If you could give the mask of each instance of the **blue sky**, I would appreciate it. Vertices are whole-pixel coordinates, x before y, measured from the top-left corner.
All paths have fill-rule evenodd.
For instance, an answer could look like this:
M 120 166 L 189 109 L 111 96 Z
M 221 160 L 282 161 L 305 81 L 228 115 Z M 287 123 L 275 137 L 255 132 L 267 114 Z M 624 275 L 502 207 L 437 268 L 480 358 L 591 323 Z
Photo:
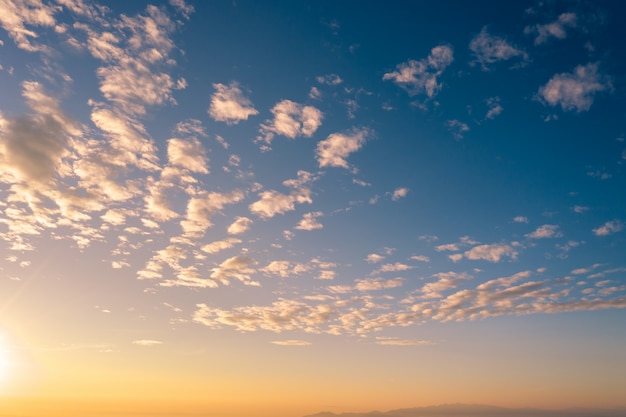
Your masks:
M 572 352 L 570 358 L 551 358 L 553 375 L 580 369 L 580 378 L 599 378 L 624 357 L 626 291 L 624 251 L 626 132 L 625 55 L 620 17 L 626 12 L 620 2 L 279 2 L 104 2 L 0 1 L 0 314 L 8 341 L 5 350 L 27 364 L 26 352 L 82 351 L 126 357 L 136 349 L 201 350 L 208 340 L 227 340 L 239 349 L 269 346 L 314 350 L 318 346 L 356 344 L 392 361 L 396 353 L 374 349 L 422 349 L 442 364 L 455 362 L 450 345 L 502 346 L 495 355 L 504 363 L 517 360 L 505 354 L 526 339 L 533 353 L 550 346 Z M 589 339 L 610 359 L 584 366 Z M 586 405 L 625 405 L 607 393 L 579 400 Z M 490 350 L 467 351 L 460 367 L 474 373 L 472 362 Z M 552 406 L 579 391 L 564 387 Z M 459 386 L 450 392 L 450 400 L 464 399 Z M 548 366 L 528 355 L 520 363 Z M 280 361 L 280 353 L 267 351 L 266 361 Z M 562 338 L 552 339 L 554 329 L 563 330 Z M 611 388 L 625 379 L 606 379 Z

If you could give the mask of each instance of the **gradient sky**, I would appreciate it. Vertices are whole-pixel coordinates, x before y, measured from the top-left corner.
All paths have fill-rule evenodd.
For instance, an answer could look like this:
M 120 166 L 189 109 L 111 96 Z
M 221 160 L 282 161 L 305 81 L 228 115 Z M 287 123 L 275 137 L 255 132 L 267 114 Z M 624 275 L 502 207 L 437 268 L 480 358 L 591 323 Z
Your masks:
M 626 407 L 626 171 L 626 54 L 623 21 L 626 3 L 618 1 L 420 1 L 268 2 L 246 1 L 93 2 L 86 0 L 0 0 L 0 404 L 12 413 L 31 416 L 125 415 L 160 412 L 242 416 L 296 416 L 323 411 L 364 411 L 457 402 L 536 407 Z

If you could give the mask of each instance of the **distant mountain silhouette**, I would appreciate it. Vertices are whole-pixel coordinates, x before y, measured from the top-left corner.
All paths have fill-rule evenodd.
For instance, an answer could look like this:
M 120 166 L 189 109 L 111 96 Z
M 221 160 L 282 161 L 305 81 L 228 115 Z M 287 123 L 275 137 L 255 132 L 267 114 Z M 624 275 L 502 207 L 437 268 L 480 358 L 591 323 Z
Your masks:
M 331 412 L 322 412 L 304 417 L 626 417 L 626 408 L 620 409 L 591 409 L 575 408 L 559 410 L 549 410 L 529 408 L 508 408 L 484 405 L 450 404 L 445 405 L 400 409 L 385 412 L 375 411 L 364 413 L 344 413 L 338 414 Z

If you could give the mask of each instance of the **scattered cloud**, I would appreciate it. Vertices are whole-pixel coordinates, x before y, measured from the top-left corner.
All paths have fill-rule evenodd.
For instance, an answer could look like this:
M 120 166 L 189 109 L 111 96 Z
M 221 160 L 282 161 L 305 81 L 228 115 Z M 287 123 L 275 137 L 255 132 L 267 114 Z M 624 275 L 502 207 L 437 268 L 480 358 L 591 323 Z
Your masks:
M 597 236 L 605 236 L 622 231 L 624 227 L 623 221 L 617 219 L 613 219 L 615 220 L 608 221 L 600 227 L 593 229 L 593 233 Z
M 485 260 L 494 263 L 498 262 L 505 257 L 508 257 L 514 260 L 517 259 L 518 252 L 514 247 L 514 245 L 506 244 L 486 244 L 482 245 L 476 246 L 464 253 L 465 258 L 472 260 Z
M 486 103 L 488 107 L 488 110 L 485 116 L 485 119 L 489 119 L 489 120 L 493 119 L 502 113 L 504 109 L 501 105 L 500 102 L 500 98 L 496 96 L 496 97 L 487 98 Z
M 593 98 L 596 93 L 612 90 L 611 78 L 599 72 L 598 64 L 594 63 L 588 63 L 590 64 L 577 66 L 572 73 L 562 73 L 554 75 L 547 84 L 541 87 L 538 92 L 539 99 L 551 106 L 555 106 L 560 105 L 563 111 L 570 111 L 575 110 L 578 112 L 589 110 L 593 102 Z
M 442 75 L 443 71 L 454 61 L 452 47 L 445 45 L 440 45 L 433 48 L 427 58 L 418 61 L 412 60 L 397 65 L 397 70 L 384 74 L 383 80 L 390 80 L 400 87 L 407 91 L 411 96 L 424 94 L 429 98 L 435 97 L 442 88 L 442 83 L 438 82 L 438 78 Z
M 290 340 L 273 341 L 269 343 L 271 343 L 276 345 L 287 346 L 310 346 L 311 342 L 300 340 L 288 339 Z
M 393 201 L 397 201 L 401 199 L 402 198 L 406 197 L 409 191 L 409 189 L 405 187 L 403 187 L 395 189 L 392 195 L 392 199 Z
M 161 345 L 164 343 L 162 341 L 145 339 L 140 339 L 142 340 L 136 340 L 132 342 L 134 344 L 140 346 L 149 347 Z
M 529 221 L 527 217 L 525 216 L 517 216 L 515 217 L 514 217 L 513 221 L 517 223 L 524 223 L 528 224 Z
M 423 346 L 432 345 L 433 343 L 432 341 L 415 339 L 402 339 L 386 337 L 376 337 L 376 344 L 390 346 Z
M 480 33 L 471 40 L 469 47 L 476 59 L 471 63 L 472 65 L 476 63 L 480 64 L 483 71 L 489 71 L 489 65 L 499 61 L 509 60 L 513 58 L 520 58 L 523 65 L 529 58 L 526 52 L 508 43 L 504 38 L 489 34 L 487 27 L 483 27 Z
M 311 192 L 307 185 L 315 180 L 311 173 L 304 171 L 299 171 L 297 179 L 284 181 L 282 184 L 293 189 L 289 194 L 284 194 L 274 190 L 263 191 L 259 195 L 260 199 L 248 206 L 252 213 L 264 219 L 271 218 L 278 214 L 282 214 L 295 209 L 295 204 L 312 203 Z
M 289 100 L 282 100 L 271 109 L 274 118 L 270 120 L 266 120 L 261 126 L 259 131 L 260 135 L 257 139 L 257 141 L 270 145 L 276 134 L 280 135 L 293 139 L 300 136 L 311 137 L 322 124 L 323 115 L 320 110 L 312 106 L 305 106 Z
M 244 96 L 242 90 L 237 82 L 231 82 L 228 86 L 218 83 L 213 85 L 215 91 L 211 98 L 211 102 L 208 113 L 212 119 L 230 124 L 236 124 L 243 120 L 247 120 L 251 116 L 257 115 L 259 112 L 253 107 L 252 103 L 248 98 Z
M 229 226 L 227 230 L 229 234 L 234 235 L 245 233 L 254 221 L 246 217 L 239 217 L 238 215 L 233 223 Z
M 336 74 L 328 74 L 328 75 L 316 77 L 316 81 L 321 84 L 324 84 L 334 86 L 341 84 L 343 82 L 342 78 L 338 75 Z
M 539 227 L 531 233 L 524 235 L 530 239 L 537 239 L 552 238 L 561 237 L 562 233 L 557 229 L 559 229 L 557 225 L 546 224 Z
M 566 13 L 563 13 L 554 21 L 550 23 L 541 25 L 539 24 L 532 26 L 528 26 L 524 28 L 524 34 L 535 35 L 535 39 L 534 41 L 535 45 L 540 45 L 546 42 L 552 38 L 555 38 L 561 40 L 567 38 L 567 28 L 577 28 L 577 14 L 570 12 Z
M 448 128 L 452 133 L 455 139 L 461 140 L 466 132 L 471 131 L 468 125 L 458 120 L 447 120 L 446 124 Z
M 317 221 L 317 217 L 323 216 L 323 212 L 311 212 L 309 213 L 304 213 L 303 217 L 295 228 L 298 230 L 302 230 L 309 231 L 323 228 L 323 225 Z
M 372 135 L 368 129 L 354 129 L 346 134 L 338 133 L 334 133 L 328 136 L 327 139 L 318 142 L 316 153 L 317 158 L 320 168 L 327 167 L 337 167 L 349 169 L 349 165 L 346 159 L 350 154 L 359 150 L 365 143 L 368 137 Z

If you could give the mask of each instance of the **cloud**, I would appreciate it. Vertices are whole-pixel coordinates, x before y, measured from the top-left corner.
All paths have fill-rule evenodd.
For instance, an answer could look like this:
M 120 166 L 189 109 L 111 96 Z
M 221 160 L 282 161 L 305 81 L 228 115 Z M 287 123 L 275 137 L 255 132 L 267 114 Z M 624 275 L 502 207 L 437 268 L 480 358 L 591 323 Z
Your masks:
M 432 341 L 415 339 L 402 339 L 382 337 L 376 337 L 376 344 L 390 346 L 421 346 L 432 345 L 433 343 Z
M 489 109 L 488 110 L 485 116 L 485 119 L 489 119 L 489 120 L 493 119 L 502 113 L 504 109 L 500 104 L 500 98 L 498 97 L 492 97 L 488 99 L 487 98 L 486 102 Z
M 237 82 L 231 82 L 228 86 L 218 83 L 212 85 L 216 91 L 211 98 L 211 102 L 208 113 L 212 119 L 226 123 L 230 125 L 236 124 L 243 120 L 247 120 L 251 116 L 257 115 L 259 113 L 253 106 L 250 100 L 244 96 L 242 91 Z
M 273 107 L 271 111 L 274 116 L 273 120 L 266 120 L 261 126 L 259 131 L 260 135 L 256 140 L 270 145 L 273 139 L 276 134 L 285 136 L 291 139 L 301 136 L 311 137 L 322 123 L 323 115 L 321 111 L 312 106 L 304 106 L 289 100 L 282 100 Z
M 514 222 L 519 223 L 525 223 L 527 224 L 529 222 L 527 217 L 523 216 L 516 216 L 513 220 Z
M 164 343 L 162 342 L 163 341 L 142 339 L 143 340 L 136 340 L 132 342 L 134 344 L 140 346 L 149 347 L 161 345 Z
M 45 47 L 32 42 L 38 37 L 36 32 L 28 27 L 55 27 L 56 21 L 53 15 L 59 11 L 59 7 L 54 5 L 49 5 L 39 1 L 17 0 L 12 1 L 4 1 L 0 2 L 0 24 L 8 33 L 18 47 L 27 51 L 32 52 L 41 51 L 46 49 Z
M 311 342 L 306 341 L 302 340 L 295 340 L 291 339 L 289 340 L 274 341 L 270 342 L 270 343 L 283 346 L 307 346 L 311 345 Z
M 439 252 L 442 251 L 457 251 L 460 249 L 459 248 L 458 244 L 454 243 L 450 243 L 452 244 L 445 244 L 439 245 L 435 247 L 435 250 Z
M 385 257 L 379 254 L 371 253 L 373 254 L 369 254 L 366 258 L 366 261 L 369 263 L 377 263 L 385 259 Z
M 605 236 L 622 231 L 625 225 L 619 219 L 615 219 L 607 222 L 603 226 L 593 229 L 593 233 L 597 236 Z
M 402 286 L 404 282 L 404 278 L 395 278 L 386 280 L 381 278 L 363 279 L 357 279 L 356 282 L 355 289 L 362 291 L 375 291 L 379 290 L 396 288 Z
M 384 264 L 379 268 L 375 271 L 372 273 L 382 273 L 391 272 L 404 271 L 409 270 L 414 268 L 415 267 L 409 265 L 398 262 L 391 264 Z
M 393 201 L 397 201 L 402 198 L 406 197 L 406 196 L 408 193 L 409 189 L 404 187 L 400 188 L 398 188 L 393 192 L 392 199 Z
M 542 44 L 553 38 L 559 39 L 561 40 L 567 38 L 567 28 L 577 28 L 577 14 L 569 12 L 567 13 L 563 13 L 554 21 L 550 23 L 542 25 L 528 26 L 524 28 L 524 34 L 535 34 L 536 36 L 534 42 L 536 46 Z
M 253 222 L 252 220 L 246 217 L 240 217 L 238 216 L 233 223 L 229 226 L 227 230 L 229 234 L 234 235 L 245 233 L 249 228 Z
M 463 138 L 464 133 L 465 133 L 471 130 L 470 129 L 468 125 L 458 120 L 447 120 L 446 124 L 449 130 L 452 132 L 455 139 L 459 140 Z
M 287 261 L 272 261 L 265 267 L 260 270 L 268 275 L 274 275 L 278 276 L 282 278 L 289 278 L 310 271 L 312 268 L 312 266 L 307 264 L 301 263 L 294 263 Z
M 483 245 L 476 246 L 464 253 L 464 255 L 467 259 L 474 260 L 485 260 L 494 263 L 499 262 L 504 257 L 509 257 L 512 259 L 516 259 L 518 254 L 517 250 L 512 246 L 508 244 L 485 244 Z
M 525 237 L 532 239 L 554 238 L 563 236 L 562 234 L 558 229 L 558 225 L 553 225 L 547 224 L 539 227 L 531 233 L 525 235 Z
M 366 140 L 372 133 L 367 129 L 353 129 L 349 134 L 334 133 L 326 137 L 328 138 L 317 143 L 316 155 L 320 168 L 327 167 L 339 167 L 347 169 L 349 168 L 346 158 L 352 153 L 357 151 L 364 145 Z
M 321 84 L 331 85 L 333 86 L 341 84 L 343 81 L 339 75 L 335 74 L 329 74 L 325 76 L 320 76 L 316 77 L 316 81 Z
M 228 258 L 217 267 L 213 268 L 210 277 L 223 285 L 230 285 L 231 280 L 235 279 L 240 281 L 246 285 L 258 286 L 259 283 L 251 280 L 251 275 L 256 271 L 250 266 L 256 263 L 252 258 L 243 255 L 239 255 Z
M 302 170 L 298 172 L 298 178 L 284 181 L 282 184 L 293 189 L 289 194 L 284 194 L 274 190 L 270 190 L 259 193 L 259 200 L 249 205 L 250 212 L 264 219 L 271 218 L 278 214 L 283 214 L 288 211 L 293 211 L 295 208 L 295 204 L 312 203 L 311 192 L 307 185 L 317 179 L 310 173 Z
M 62 166 L 62 159 L 69 151 L 69 139 L 73 136 L 78 136 L 82 133 L 73 122 L 60 110 L 58 101 L 47 94 L 38 82 L 23 82 L 23 94 L 34 113 L 15 118 L 5 119 L 0 114 L 0 127 L 3 139 L 0 143 L 0 163 L 6 172 L 10 173 L 16 181 L 31 184 L 34 188 L 51 187 L 57 173 Z
M 426 256 L 422 255 L 415 255 L 410 257 L 411 260 L 415 260 L 421 262 L 430 262 L 430 258 Z
M 444 291 L 455 288 L 463 281 L 471 279 L 472 277 L 465 273 L 458 273 L 450 271 L 451 272 L 445 272 L 437 273 L 432 276 L 438 280 L 423 285 L 421 289 L 422 297 L 427 298 L 441 298 Z
M 323 216 L 323 212 L 311 212 L 303 215 L 303 217 L 295 228 L 298 230 L 302 230 L 309 231 L 323 228 L 323 225 L 317 221 L 317 217 Z
M 384 73 L 383 80 L 391 80 L 397 85 L 405 90 L 412 96 L 422 94 L 426 94 L 428 98 L 432 98 L 437 95 L 443 85 L 437 81 L 443 72 L 454 60 L 452 48 L 446 45 L 440 45 L 433 48 L 428 57 L 419 61 L 411 60 L 397 65 L 397 70 L 389 73 Z
M 173 138 L 168 140 L 168 146 L 167 150 L 168 160 L 171 165 L 180 167 L 196 173 L 209 174 L 208 164 L 208 160 L 205 149 L 199 140 L 193 137 L 185 139 L 181 139 Z
M 213 242 L 209 244 L 202 246 L 201 250 L 210 254 L 214 253 L 231 248 L 237 244 L 243 242 L 239 239 L 233 238 L 229 238 L 222 240 Z
M 169 0 L 169 3 L 180 13 L 188 20 L 190 16 L 195 10 L 193 6 L 186 3 L 185 0 Z
M 555 106 L 560 105 L 563 111 L 568 111 L 575 110 L 578 112 L 589 110 L 593 102 L 593 97 L 596 93 L 605 91 L 612 90 L 611 78 L 598 72 L 598 65 L 594 63 L 588 63 L 590 64 L 577 66 L 572 73 L 562 73 L 554 75 L 547 83 L 539 89 L 538 95 L 541 100 L 551 106 Z
M 206 229 L 212 226 L 211 217 L 222 210 L 225 206 L 239 202 L 244 198 L 245 194 L 239 190 L 235 190 L 229 193 L 205 192 L 197 196 L 190 198 L 188 202 L 185 219 L 180 222 L 181 226 L 185 235 L 192 237 L 198 237 L 203 234 Z
M 470 64 L 479 63 L 483 71 L 489 71 L 489 65 L 499 61 L 503 61 L 518 57 L 522 59 L 522 63 L 528 60 L 528 55 L 525 51 L 521 50 L 510 44 L 503 38 L 489 34 L 486 27 L 483 27 L 480 33 L 470 41 L 469 48 L 475 56 L 475 60 Z

